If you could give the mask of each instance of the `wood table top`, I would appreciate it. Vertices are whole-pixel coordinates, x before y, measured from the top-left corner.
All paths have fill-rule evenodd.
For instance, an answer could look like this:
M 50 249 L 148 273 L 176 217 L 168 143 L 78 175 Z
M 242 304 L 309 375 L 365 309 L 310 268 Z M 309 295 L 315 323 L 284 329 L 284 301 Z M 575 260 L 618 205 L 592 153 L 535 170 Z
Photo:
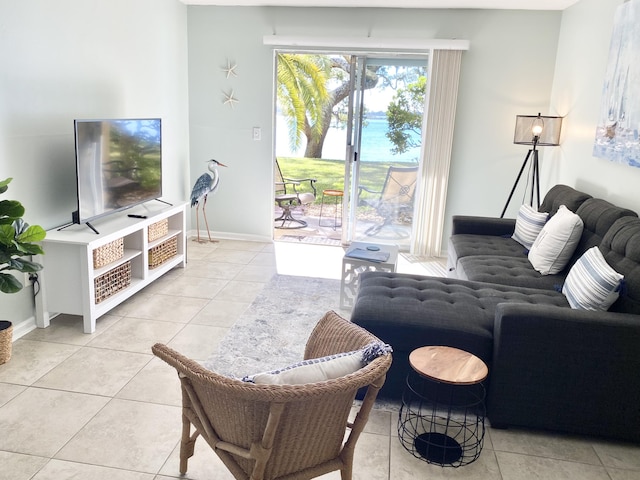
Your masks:
M 442 382 L 453 384 L 468 385 L 479 383 L 488 376 L 488 367 L 481 359 L 470 353 L 456 348 L 444 346 L 425 346 L 412 351 L 409 357 L 410 366 L 421 376 Z

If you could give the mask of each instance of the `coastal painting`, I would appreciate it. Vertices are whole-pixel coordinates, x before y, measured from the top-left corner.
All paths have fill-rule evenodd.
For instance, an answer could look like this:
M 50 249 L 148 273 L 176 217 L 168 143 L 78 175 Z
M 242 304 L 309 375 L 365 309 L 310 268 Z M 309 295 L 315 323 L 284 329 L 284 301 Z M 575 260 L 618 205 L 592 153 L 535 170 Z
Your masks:
M 619 6 L 616 12 L 608 62 L 602 96 L 601 106 L 593 152 L 594 156 L 607 159 L 617 163 L 640 167 L 640 62 L 638 56 L 640 49 L 640 0 L 631 0 Z

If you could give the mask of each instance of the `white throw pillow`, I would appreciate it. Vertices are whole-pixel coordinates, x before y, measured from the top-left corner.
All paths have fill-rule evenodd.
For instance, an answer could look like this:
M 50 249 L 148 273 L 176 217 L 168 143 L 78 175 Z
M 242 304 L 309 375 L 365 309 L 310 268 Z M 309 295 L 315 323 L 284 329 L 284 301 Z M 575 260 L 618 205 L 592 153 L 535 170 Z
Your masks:
M 608 265 L 597 245 L 586 251 L 572 267 L 566 279 L 562 292 L 566 297 L 571 307 L 575 309 L 606 311 L 616 301 L 619 296 L 620 287 L 624 277 Z
M 377 357 L 391 352 L 391 347 L 386 344 L 374 342 L 359 350 L 337 354 L 319 358 L 305 360 L 274 371 L 260 373 L 244 377 L 242 381 L 260 384 L 283 385 L 291 385 L 313 383 L 338 378 L 353 373 L 363 367 Z
M 528 250 L 530 250 L 537 237 L 547 221 L 549 214 L 546 212 L 538 212 L 529 205 L 523 204 L 520 208 L 516 220 L 515 229 L 512 238 L 516 241 L 524 246 Z
M 573 254 L 581 237 L 583 229 L 583 222 L 581 218 L 561 204 L 556 214 L 552 216 L 542 229 L 531 248 L 528 257 L 535 270 L 544 275 L 558 273 L 563 270 Z

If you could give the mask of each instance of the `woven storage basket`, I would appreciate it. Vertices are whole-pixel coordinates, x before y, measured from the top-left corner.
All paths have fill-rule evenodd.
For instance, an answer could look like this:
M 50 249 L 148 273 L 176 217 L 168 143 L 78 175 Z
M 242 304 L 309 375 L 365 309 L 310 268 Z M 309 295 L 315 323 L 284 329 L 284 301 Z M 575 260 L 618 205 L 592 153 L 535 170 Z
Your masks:
M 167 260 L 173 257 L 177 254 L 177 237 L 173 237 L 165 241 L 150 249 L 148 253 L 148 264 L 151 269 L 158 267 Z
M 130 285 L 131 281 L 131 262 L 127 261 L 121 265 L 95 278 L 94 282 L 95 292 L 95 304 L 99 303 L 114 294 Z
M 0 321 L 0 365 L 6 363 L 10 360 L 11 356 L 12 348 L 12 337 L 13 327 L 11 322 L 7 321 Z
M 164 219 L 148 226 L 148 241 L 153 241 L 164 236 L 168 234 L 168 219 Z
M 93 250 L 93 263 L 94 269 L 102 267 L 121 258 L 124 253 L 124 242 L 122 237 L 118 239 Z

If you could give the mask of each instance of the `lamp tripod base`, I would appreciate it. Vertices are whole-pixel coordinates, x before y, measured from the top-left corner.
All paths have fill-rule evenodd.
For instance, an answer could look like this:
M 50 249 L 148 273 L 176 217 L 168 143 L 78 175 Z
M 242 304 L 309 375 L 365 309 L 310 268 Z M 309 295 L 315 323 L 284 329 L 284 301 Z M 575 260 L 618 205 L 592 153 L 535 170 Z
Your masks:
M 528 151 L 509 196 L 501 214 L 500 218 L 504 218 L 506 211 L 515 191 L 530 157 L 533 156 L 533 171 L 531 189 L 530 204 L 533 208 L 534 193 L 536 197 L 536 207 L 539 208 L 540 204 L 539 170 L 538 151 L 535 146 Z

